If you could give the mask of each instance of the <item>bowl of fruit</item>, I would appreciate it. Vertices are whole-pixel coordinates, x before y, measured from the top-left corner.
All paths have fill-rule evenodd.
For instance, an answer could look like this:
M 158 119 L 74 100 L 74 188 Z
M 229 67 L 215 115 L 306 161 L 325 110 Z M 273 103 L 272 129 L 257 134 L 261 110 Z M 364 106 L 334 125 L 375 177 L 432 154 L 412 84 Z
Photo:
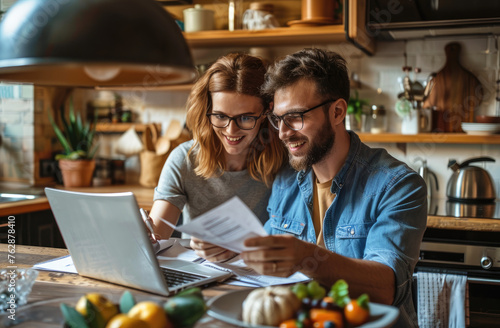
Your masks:
M 208 301 L 208 314 L 215 318 L 240 327 L 263 328 L 277 327 L 282 328 L 330 328 L 375 327 L 379 328 L 390 327 L 395 323 L 399 315 L 399 311 L 396 307 L 370 302 L 367 294 L 362 295 L 355 299 L 350 298 L 348 284 L 343 280 L 339 280 L 328 289 L 314 280 L 307 283 L 298 283 L 292 286 L 275 286 L 236 291 L 213 298 Z
M 82 295 L 74 307 L 69 304 L 64 303 L 60 303 L 60 309 L 64 319 L 64 328 L 162 328 L 191 327 L 205 314 L 207 307 L 201 292 L 200 288 L 195 287 L 183 291 L 163 302 L 148 300 L 137 302 L 135 298 L 129 291 L 125 291 L 121 296 L 118 304 L 113 303 L 110 299 L 99 293 L 90 293 Z

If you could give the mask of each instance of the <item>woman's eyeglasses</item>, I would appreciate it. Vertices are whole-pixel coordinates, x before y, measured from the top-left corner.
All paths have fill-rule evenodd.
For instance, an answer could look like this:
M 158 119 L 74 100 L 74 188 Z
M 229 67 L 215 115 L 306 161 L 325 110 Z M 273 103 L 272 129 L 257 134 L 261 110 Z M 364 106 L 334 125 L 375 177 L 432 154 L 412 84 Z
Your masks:
M 210 121 L 213 126 L 219 128 L 224 128 L 228 126 L 232 120 L 234 120 L 239 129 L 246 130 L 250 130 L 254 128 L 256 124 L 258 118 L 262 117 L 262 112 L 259 116 L 241 115 L 231 117 L 223 114 L 213 113 L 208 113 L 206 114 Z
M 321 107 L 327 104 L 337 100 L 330 99 L 318 105 L 301 112 L 293 112 L 285 114 L 281 116 L 276 115 L 271 112 L 267 114 L 267 116 L 271 124 L 275 129 L 279 130 L 280 126 L 280 122 L 283 121 L 286 126 L 292 130 L 297 131 L 301 130 L 304 125 L 304 120 L 303 115 L 313 110 Z

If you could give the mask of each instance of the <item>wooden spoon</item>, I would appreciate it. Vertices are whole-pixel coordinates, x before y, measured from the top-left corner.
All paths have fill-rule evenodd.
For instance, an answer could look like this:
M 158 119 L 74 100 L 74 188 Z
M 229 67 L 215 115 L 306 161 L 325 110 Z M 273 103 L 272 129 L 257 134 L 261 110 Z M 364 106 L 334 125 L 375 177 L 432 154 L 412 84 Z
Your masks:
M 145 129 L 143 135 L 143 143 L 146 150 L 151 151 L 155 151 L 155 145 L 157 141 L 158 132 L 157 131 L 156 127 L 150 124 L 145 127 Z
M 156 145 L 156 153 L 159 155 L 166 154 L 170 149 L 172 145 L 172 141 L 177 139 L 182 132 L 182 128 L 181 123 L 177 120 L 172 120 L 169 125 L 166 132 L 157 140 Z

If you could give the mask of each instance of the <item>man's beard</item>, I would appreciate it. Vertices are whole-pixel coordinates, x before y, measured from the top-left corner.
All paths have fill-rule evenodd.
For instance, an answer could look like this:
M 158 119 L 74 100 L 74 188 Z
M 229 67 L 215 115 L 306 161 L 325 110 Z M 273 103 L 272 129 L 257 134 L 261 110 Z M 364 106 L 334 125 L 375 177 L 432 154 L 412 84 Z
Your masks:
M 335 134 L 330 123 L 328 119 L 326 119 L 320 131 L 314 136 L 314 140 L 311 144 L 311 148 L 305 156 L 298 158 L 289 153 L 289 161 L 291 166 L 297 171 L 304 170 L 319 162 L 325 158 L 325 157 L 333 147 L 335 140 Z

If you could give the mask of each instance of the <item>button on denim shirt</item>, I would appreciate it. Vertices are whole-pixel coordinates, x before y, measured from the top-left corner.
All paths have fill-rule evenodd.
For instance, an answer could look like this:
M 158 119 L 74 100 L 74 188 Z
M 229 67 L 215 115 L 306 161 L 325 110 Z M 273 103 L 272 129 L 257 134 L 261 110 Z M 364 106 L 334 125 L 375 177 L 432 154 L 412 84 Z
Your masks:
M 340 171 L 332 181 L 331 192 L 337 195 L 326 212 L 323 225 L 323 235 L 326 248 L 334 252 L 347 257 L 375 261 L 389 266 L 395 272 L 396 288 L 393 305 L 400 308 L 400 315 L 397 323 L 398 327 L 417 327 L 417 319 L 412 300 L 411 289 L 413 271 L 419 255 L 420 244 L 426 227 L 427 217 L 427 190 L 424 180 L 413 170 L 387 153 L 386 149 L 373 149 L 362 143 L 356 134 L 350 131 L 350 147 L 347 159 Z M 316 243 L 316 235 L 312 219 L 314 176 L 312 169 L 297 172 L 289 167 L 281 171 L 274 181 L 268 208 L 270 218 L 264 226 L 268 234 L 290 234 L 308 242 Z

